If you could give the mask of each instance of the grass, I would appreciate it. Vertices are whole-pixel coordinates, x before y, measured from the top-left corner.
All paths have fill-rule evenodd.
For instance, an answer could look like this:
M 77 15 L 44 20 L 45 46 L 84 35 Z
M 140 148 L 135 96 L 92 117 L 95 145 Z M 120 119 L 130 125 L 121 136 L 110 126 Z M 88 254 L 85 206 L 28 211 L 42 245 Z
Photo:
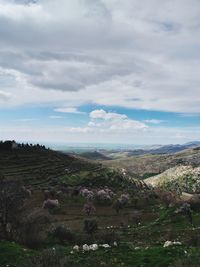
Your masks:
M 102 266 L 117 267 L 165 267 L 188 266 L 192 267 L 197 266 L 196 264 L 200 263 L 199 252 L 200 254 L 200 248 L 190 248 L 182 246 L 174 246 L 167 248 L 163 248 L 162 246 L 146 247 L 137 248 L 132 244 L 122 244 L 117 247 L 113 247 L 108 249 L 100 248 L 96 251 L 92 251 L 83 253 L 81 251 L 71 254 L 72 248 L 71 246 L 61 247 L 57 246 L 53 248 L 48 248 L 49 254 L 48 252 L 49 257 L 48 262 L 51 263 L 51 256 L 53 263 L 57 254 L 59 255 L 58 261 L 66 257 L 66 262 L 70 263 L 70 265 L 65 265 L 72 267 L 91 267 L 93 266 L 98 267 Z M 9 266 L 10 267 L 20 267 L 22 262 L 26 263 L 28 259 L 30 260 L 33 255 L 32 251 L 25 250 L 19 246 L 12 243 L 4 242 L 0 244 L 1 251 L 0 256 L 0 266 L 3 267 Z M 45 250 L 43 251 L 35 251 L 34 255 L 46 255 Z M 191 265 L 183 265 L 189 263 Z M 181 263 L 182 265 L 176 265 Z M 49 265 L 52 267 L 55 265 Z
M 0 244 L 0 267 L 13 266 L 18 266 L 19 264 L 35 254 L 37 253 L 27 249 L 25 249 L 19 245 L 13 242 L 7 242 L 1 241 Z
M 102 266 L 117 267 L 200 267 L 200 246 L 193 247 L 194 243 L 189 245 L 188 241 L 191 237 L 200 235 L 200 230 L 198 227 L 200 224 L 200 213 L 193 213 L 194 222 L 197 227 L 193 230 L 191 225 L 182 217 L 171 218 L 173 213 L 173 208 L 168 209 L 162 206 L 152 207 L 152 210 L 160 210 L 160 220 L 149 220 L 143 221 L 141 225 L 135 227 L 135 225 L 120 227 L 114 230 L 119 235 L 119 246 L 108 249 L 100 249 L 96 251 L 86 252 L 71 253 L 73 245 L 68 245 L 60 247 L 53 244 L 51 239 L 49 250 L 51 251 L 53 245 L 60 253 L 59 259 L 66 257 L 67 262 L 71 264 L 66 266 L 74 267 L 98 267 Z M 0 242 L 0 266 L 5 267 L 9 264 L 9 267 L 20 267 L 21 263 L 36 255 L 43 255 L 44 250 L 37 251 L 27 250 L 20 246 L 14 243 L 4 242 Z M 73 227 L 79 214 L 79 222 L 75 231 L 81 236 L 83 221 L 86 217 L 80 214 L 79 208 L 81 199 L 77 199 L 76 203 L 69 202 L 65 204 L 72 209 L 62 218 L 69 218 Z M 94 217 L 98 221 L 99 225 L 114 225 L 119 218 L 109 207 L 100 207 L 100 209 Z M 181 241 L 183 246 L 175 246 L 163 249 L 163 245 L 166 240 Z M 128 208 L 120 215 L 124 220 L 129 214 Z M 100 229 L 99 232 L 104 231 L 104 229 Z M 58 215 L 53 215 L 56 219 Z M 98 242 L 94 240 L 90 242 Z M 55 267 L 60 266 L 61 265 L 55 265 Z M 29 265 L 24 266 L 29 267 Z

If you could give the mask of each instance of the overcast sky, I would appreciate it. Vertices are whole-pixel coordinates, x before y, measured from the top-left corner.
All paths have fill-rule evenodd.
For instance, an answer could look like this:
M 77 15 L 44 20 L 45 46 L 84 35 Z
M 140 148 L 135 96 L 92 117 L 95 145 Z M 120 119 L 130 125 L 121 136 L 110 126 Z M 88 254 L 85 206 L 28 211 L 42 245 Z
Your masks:
M 147 144 L 164 143 L 182 143 L 194 140 L 200 140 L 200 0 L 58 0 L 0 0 L 0 139 L 14 139 L 22 141 L 31 140 L 41 142 L 82 142 Z

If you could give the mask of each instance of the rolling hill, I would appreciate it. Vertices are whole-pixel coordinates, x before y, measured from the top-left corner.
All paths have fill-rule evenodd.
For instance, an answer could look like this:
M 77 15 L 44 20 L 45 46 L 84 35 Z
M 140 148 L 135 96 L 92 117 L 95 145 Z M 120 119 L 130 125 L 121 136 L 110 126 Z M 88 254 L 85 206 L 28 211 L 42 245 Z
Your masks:
M 177 190 L 180 192 L 184 192 L 192 194 L 195 193 L 200 193 L 200 167 L 198 167 L 194 168 L 190 166 L 179 166 L 170 169 L 166 171 L 159 175 L 145 179 L 146 183 L 153 186 L 154 187 L 159 187 L 164 189 L 176 192 Z
M 89 152 L 84 152 L 80 154 L 78 154 L 82 157 L 87 158 L 85 159 L 96 160 L 110 160 L 111 158 L 107 156 L 100 152 L 96 151 L 87 151 Z
M 131 183 L 137 185 L 138 181 L 131 180 L 129 176 L 126 177 L 123 173 L 108 167 L 103 166 L 99 163 L 94 162 L 75 155 L 66 154 L 43 148 L 34 149 L 30 148 L 23 148 L 25 149 L 5 150 L 0 150 L 0 176 L 9 179 L 15 179 L 21 181 L 26 185 L 36 187 L 41 187 L 63 185 L 76 186 L 80 185 L 101 186 L 107 186 L 119 188 Z
M 188 149 L 178 153 L 172 154 L 166 154 L 154 155 L 150 154 L 141 156 L 136 156 L 121 158 L 113 160 L 106 161 L 102 162 L 107 166 L 110 166 L 119 169 L 124 169 L 131 175 L 136 178 L 144 179 L 161 173 L 171 168 L 182 165 L 197 167 L 200 165 L 200 148 L 194 148 L 192 149 Z

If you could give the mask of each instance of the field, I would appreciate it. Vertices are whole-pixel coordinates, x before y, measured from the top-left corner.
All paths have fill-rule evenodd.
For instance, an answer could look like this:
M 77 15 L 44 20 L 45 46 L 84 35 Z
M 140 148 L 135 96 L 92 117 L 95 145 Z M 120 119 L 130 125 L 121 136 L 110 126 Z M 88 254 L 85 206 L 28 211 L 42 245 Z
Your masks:
M 67 241 L 61 244 L 57 241 L 50 239 L 47 244 L 40 248 L 40 250 L 30 249 L 13 243 L 3 242 L 0 243 L 0 266 L 7 266 L 14 267 L 23 266 L 28 261 L 30 265 L 32 257 L 49 257 L 42 266 L 71 266 L 77 267 L 81 266 L 85 267 L 94 266 L 110 266 L 117 267 L 121 266 L 130 267 L 137 267 L 141 266 L 146 267 L 169 267 L 190 266 L 195 267 L 200 266 L 200 260 L 199 256 L 200 250 L 199 246 L 200 244 L 200 213 L 193 213 L 193 227 L 184 216 L 174 216 L 174 208 L 167 208 L 157 202 L 147 206 L 144 201 L 139 202 L 138 210 L 141 214 L 140 221 L 136 223 L 131 216 L 137 208 L 130 206 L 121 211 L 118 216 L 111 207 L 96 206 L 96 213 L 88 217 L 82 213 L 82 206 L 85 200 L 79 197 L 73 199 L 69 198 L 62 202 L 62 210 L 51 212 L 52 225 L 61 224 L 71 228 L 77 237 L 72 243 Z M 105 233 L 108 238 L 107 242 L 111 241 L 111 248 L 100 248 L 96 251 L 84 252 L 80 252 L 73 251 L 73 245 L 79 245 L 80 247 L 85 243 L 89 245 L 93 243 L 100 244 L 99 237 L 105 237 Z M 98 231 L 92 236 L 88 236 L 83 233 L 84 219 L 95 219 L 98 223 Z M 39 192 L 35 192 L 30 205 L 40 206 L 44 196 Z M 162 247 L 166 240 L 180 241 L 182 245 L 171 246 L 166 248 Z M 61 258 L 65 258 L 66 265 L 57 265 Z M 113 238 L 116 238 L 117 246 L 113 246 Z

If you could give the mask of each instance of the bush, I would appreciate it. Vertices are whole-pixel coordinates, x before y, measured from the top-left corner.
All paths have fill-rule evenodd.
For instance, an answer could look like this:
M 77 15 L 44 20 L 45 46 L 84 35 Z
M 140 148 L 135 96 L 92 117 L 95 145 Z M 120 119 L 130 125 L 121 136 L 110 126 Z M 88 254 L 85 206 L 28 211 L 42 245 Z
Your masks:
M 22 243 L 32 248 L 36 248 L 46 242 L 48 235 L 48 230 L 47 230 L 50 224 L 50 218 L 47 212 L 43 210 L 36 210 L 27 215 L 21 224 L 22 226 L 19 228 L 18 233 L 18 242 Z
M 101 244 L 106 244 L 113 245 L 114 241 L 115 242 L 119 243 L 120 241 L 120 237 L 118 233 L 116 231 L 112 230 L 105 230 L 100 232 L 95 236 L 96 238 L 98 243 Z
M 98 229 L 98 225 L 96 220 L 92 219 L 90 220 L 85 220 L 84 223 L 84 230 L 87 234 L 91 235 L 97 231 Z
M 67 242 L 70 243 L 74 241 L 75 240 L 75 236 L 71 229 L 63 225 L 60 225 L 58 226 L 54 229 L 53 229 L 51 233 L 52 237 L 56 239 L 58 242 L 62 244 Z

